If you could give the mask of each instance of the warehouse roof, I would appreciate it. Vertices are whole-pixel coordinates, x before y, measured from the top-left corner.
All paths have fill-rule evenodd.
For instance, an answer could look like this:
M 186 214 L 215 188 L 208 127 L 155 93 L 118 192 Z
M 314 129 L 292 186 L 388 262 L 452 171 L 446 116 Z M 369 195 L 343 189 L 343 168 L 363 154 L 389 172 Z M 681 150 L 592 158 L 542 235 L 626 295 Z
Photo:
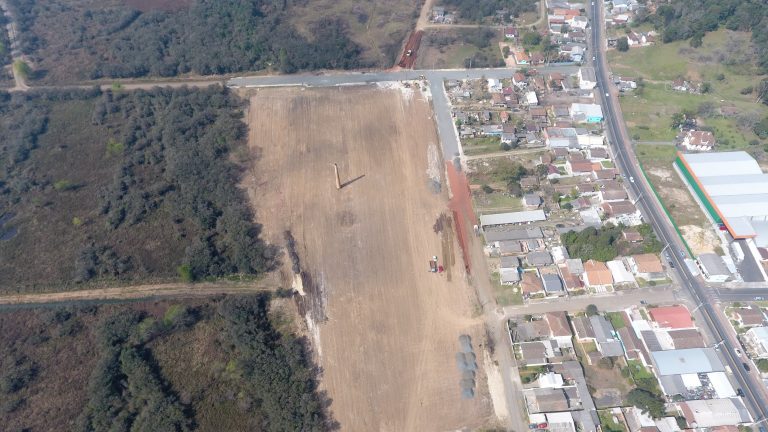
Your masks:
M 511 224 L 522 223 L 546 220 L 546 216 L 543 210 L 531 210 L 533 211 L 528 211 L 505 213 L 485 215 L 480 216 L 480 222 L 483 227 L 489 226 Z
M 680 403 L 680 406 L 688 423 L 700 428 L 710 428 L 718 426 L 732 426 L 748 422 L 752 420 L 745 406 L 740 398 L 728 398 L 725 399 L 694 400 Z
M 718 255 L 714 253 L 703 253 L 705 254 L 700 254 L 697 258 L 699 262 L 706 270 L 709 275 L 723 275 L 730 276 L 730 272 L 727 268 L 722 258 Z
M 712 348 L 693 348 L 691 349 L 683 349 L 651 352 L 653 359 L 659 375 L 674 375 L 694 373 L 703 373 L 724 371 L 725 370 L 717 355 L 716 351 Z
M 697 177 L 701 178 L 706 177 L 715 177 L 737 173 L 740 175 L 751 174 L 762 174 L 762 171 L 754 158 L 744 151 L 736 151 L 734 152 L 700 153 L 690 154 L 682 154 L 689 167 L 693 170 Z
M 484 233 L 487 242 L 503 241 L 508 240 L 523 240 L 543 238 L 544 236 L 540 227 L 527 227 L 523 228 L 519 228 L 500 231 L 487 231 Z
M 700 178 L 701 184 L 707 189 L 707 193 L 711 196 L 734 195 L 742 195 L 746 191 L 753 193 L 768 193 L 768 175 L 762 174 L 730 175 L 724 175 Z

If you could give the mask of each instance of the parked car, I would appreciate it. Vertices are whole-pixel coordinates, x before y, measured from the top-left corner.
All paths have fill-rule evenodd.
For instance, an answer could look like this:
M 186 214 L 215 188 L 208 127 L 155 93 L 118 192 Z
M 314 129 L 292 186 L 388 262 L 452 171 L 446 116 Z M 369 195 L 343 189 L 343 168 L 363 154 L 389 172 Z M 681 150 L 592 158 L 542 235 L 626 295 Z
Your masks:
M 748 372 L 752 371 L 751 370 L 750 366 L 745 362 L 743 362 L 742 365 L 744 369 Z
M 739 388 L 738 390 L 737 388 L 737 395 L 740 397 L 745 397 L 745 395 L 743 389 Z

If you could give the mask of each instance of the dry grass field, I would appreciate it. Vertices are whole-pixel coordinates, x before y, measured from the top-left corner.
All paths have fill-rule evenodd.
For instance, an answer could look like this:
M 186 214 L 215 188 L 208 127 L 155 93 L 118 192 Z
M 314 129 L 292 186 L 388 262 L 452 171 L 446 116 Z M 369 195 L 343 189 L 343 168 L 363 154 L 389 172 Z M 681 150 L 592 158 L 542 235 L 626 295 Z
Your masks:
M 475 399 L 461 400 L 455 353 L 459 350 L 458 335 L 471 334 L 476 354 L 482 359 L 483 328 L 480 320 L 472 319 L 473 294 L 462 276 L 461 258 L 441 256 L 444 250 L 455 255 L 457 247 L 444 248 L 443 237 L 453 236 L 447 223 L 439 234 L 435 222 L 448 212 L 446 186 L 437 194 L 430 188 L 428 171 L 442 171 L 441 162 L 434 155 L 439 145 L 429 103 L 415 90 L 359 86 L 322 89 L 261 89 L 251 93 L 249 113 L 249 145 L 258 159 L 245 185 L 252 198 L 267 241 L 284 246 L 284 232 L 289 229 L 296 241 L 296 250 L 310 285 L 304 287 L 316 308 L 308 311 L 317 361 L 323 369 L 322 386 L 332 401 L 331 412 L 344 431 L 436 431 L 477 428 L 491 421 L 492 411 L 484 372 L 480 364 Z M 437 254 L 441 263 L 453 263 L 452 275 L 428 273 L 428 259 Z M 332 163 L 338 163 L 344 188 L 336 190 Z M 291 260 L 285 256 L 284 279 L 292 278 Z

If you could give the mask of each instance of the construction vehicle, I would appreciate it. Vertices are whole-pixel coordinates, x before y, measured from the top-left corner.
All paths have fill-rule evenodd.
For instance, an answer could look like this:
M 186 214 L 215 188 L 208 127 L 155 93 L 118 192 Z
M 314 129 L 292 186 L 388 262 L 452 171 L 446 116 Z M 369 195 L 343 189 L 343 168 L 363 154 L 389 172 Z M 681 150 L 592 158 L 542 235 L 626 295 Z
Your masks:
M 438 271 L 438 260 L 437 256 L 433 256 L 431 260 L 429 262 L 430 269 L 429 271 L 433 273 L 437 273 Z

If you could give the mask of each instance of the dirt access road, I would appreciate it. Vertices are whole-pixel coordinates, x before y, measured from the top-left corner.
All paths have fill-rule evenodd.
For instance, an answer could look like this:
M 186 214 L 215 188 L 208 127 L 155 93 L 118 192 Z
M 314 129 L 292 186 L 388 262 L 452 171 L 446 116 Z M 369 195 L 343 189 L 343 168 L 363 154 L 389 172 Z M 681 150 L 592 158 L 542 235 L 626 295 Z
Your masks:
M 249 190 L 268 241 L 284 245 L 284 230 L 292 231 L 302 268 L 313 284 L 304 288 L 319 299 L 313 303 L 323 310 L 306 313 L 319 322 L 309 325 L 317 360 L 323 369 L 322 386 L 332 400 L 331 411 L 344 431 L 439 431 L 478 427 L 494 421 L 482 363 L 483 321 L 471 318 L 473 294 L 464 280 L 461 259 L 453 246 L 452 278 L 427 272 L 429 259 L 446 250 L 434 228 L 441 214 L 447 213 L 446 187 L 436 194 L 430 186 L 428 171 L 442 175 L 442 165 L 431 107 L 419 91 L 362 85 L 321 89 L 273 88 L 251 90 L 249 121 L 249 143 L 254 153 L 261 156 L 244 186 Z M 471 334 L 480 369 L 475 399 L 461 400 L 457 365 L 458 335 Z M 336 190 L 332 163 L 338 163 L 344 188 Z M 288 263 L 282 273 L 290 280 L 292 272 Z

